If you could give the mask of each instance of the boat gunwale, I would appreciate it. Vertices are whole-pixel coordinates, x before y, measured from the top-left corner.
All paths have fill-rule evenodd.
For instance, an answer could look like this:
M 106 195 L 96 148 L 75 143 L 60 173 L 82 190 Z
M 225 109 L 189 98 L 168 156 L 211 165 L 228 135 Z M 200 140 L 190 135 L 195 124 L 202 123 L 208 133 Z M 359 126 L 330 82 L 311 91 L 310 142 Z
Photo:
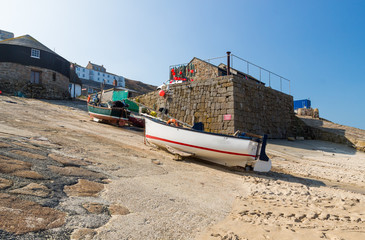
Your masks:
M 89 112 L 90 115 L 97 115 L 95 118 L 97 118 L 97 116 L 101 116 L 114 119 L 119 120 L 123 120 L 127 121 L 129 120 L 128 118 L 116 117 L 114 116 L 101 114 L 95 113 L 92 112 L 92 113 Z M 95 116 L 91 116 L 93 117 Z
M 89 106 L 92 107 L 101 109 L 112 110 L 112 108 L 106 107 L 97 106 L 90 104 L 86 105 L 89 107 Z M 122 107 L 113 107 L 113 109 L 126 109 L 124 107 L 120 108 Z

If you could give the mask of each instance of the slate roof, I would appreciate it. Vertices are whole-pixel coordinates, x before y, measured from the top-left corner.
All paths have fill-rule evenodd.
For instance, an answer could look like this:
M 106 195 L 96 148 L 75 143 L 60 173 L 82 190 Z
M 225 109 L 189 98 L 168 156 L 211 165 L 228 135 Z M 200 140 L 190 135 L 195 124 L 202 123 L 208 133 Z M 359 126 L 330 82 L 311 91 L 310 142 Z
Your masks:
M 2 41 L 0 41 L 0 44 L 6 44 L 15 45 L 33 48 L 40 50 L 46 51 L 51 53 L 56 54 L 56 53 L 41 43 L 37 40 L 32 37 L 33 36 L 28 35 L 25 35 L 14 38 L 6 39 Z
M 76 84 L 78 84 L 82 86 L 82 80 L 79 78 L 74 69 L 70 69 L 70 82 Z
M 80 78 L 80 79 L 82 83 L 82 85 L 89 86 L 96 89 L 100 89 L 101 87 L 101 83 L 95 81 L 82 78 Z M 110 84 L 105 84 L 104 86 L 104 90 L 105 89 L 113 88 L 114 86 Z
M 261 81 L 250 75 L 240 71 L 231 67 L 230 68 L 231 74 L 232 74 L 243 77 L 247 77 L 249 79 L 261 84 L 265 85 L 266 84 Z M 220 63 L 218 66 L 218 68 L 222 69 L 227 72 L 227 65 L 223 63 Z
M 87 69 L 91 69 L 95 70 L 96 69 L 100 69 L 98 70 L 96 71 L 102 72 L 106 72 L 106 68 L 102 65 L 101 66 L 96 64 L 92 63 L 89 61 L 86 67 Z
M 94 67 L 105 68 L 101 65 L 95 64 L 89 61 L 90 64 Z

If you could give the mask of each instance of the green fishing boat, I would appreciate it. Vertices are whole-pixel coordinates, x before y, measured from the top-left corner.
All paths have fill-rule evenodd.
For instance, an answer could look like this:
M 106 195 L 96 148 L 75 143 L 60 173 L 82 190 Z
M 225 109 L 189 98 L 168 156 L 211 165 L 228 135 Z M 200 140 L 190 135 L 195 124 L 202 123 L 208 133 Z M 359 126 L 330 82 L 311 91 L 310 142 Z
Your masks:
M 115 125 L 123 126 L 127 124 L 133 125 L 139 127 L 144 127 L 144 118 L 138 115 L 139 110 L 139 106 L 134 102 L 128 99 L 128 98 L 133 96 L 136 92 L 132 90 L 117 87 L 112 89 L 106 90 L 93 96 L 88 98 L 88 110 L 89 114 L 95 121 L 109 123 Z

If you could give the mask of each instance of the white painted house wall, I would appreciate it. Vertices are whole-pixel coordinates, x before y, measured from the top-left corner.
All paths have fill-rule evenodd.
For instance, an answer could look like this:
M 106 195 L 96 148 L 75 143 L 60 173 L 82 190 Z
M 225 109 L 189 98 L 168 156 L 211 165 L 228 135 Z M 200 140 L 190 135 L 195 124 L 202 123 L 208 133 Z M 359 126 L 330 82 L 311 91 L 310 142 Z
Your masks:
M 71 98 L 75 98 L 81 95 L 81 85 L 73 83 L 70 83 L 69 86 L 69 91 L 71 95 Z
M 112 85 L 114 80 L 117 80 L 118 82 L 118 86 L 123 87 L 125 87 L 125 81 L 124 77 L 109 73 L 96 71 L 94 70 L 85 68 L 80 66 L 76 66 L 76 74 L 77 74 L 79 78 L 91 80 L 97 82 L 103 82 L 104 79 L 106 84 L 110 84 Z

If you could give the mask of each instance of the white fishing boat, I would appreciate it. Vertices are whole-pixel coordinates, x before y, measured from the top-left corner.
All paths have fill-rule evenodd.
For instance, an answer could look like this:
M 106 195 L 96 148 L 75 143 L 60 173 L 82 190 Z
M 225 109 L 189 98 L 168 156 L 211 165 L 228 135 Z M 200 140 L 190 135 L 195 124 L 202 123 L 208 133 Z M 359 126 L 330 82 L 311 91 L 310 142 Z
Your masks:
M 254 171 L 263 172 L 268 172 L 271 168 L 271 161 L 267 156 L 265 152 L 267 136 L 251 135 L 254 137 L 245 137 L 245 138 L 206 132 L 193 129 L 169 125 L 162 121 L 154 119 L 145 116 L 145 140 L 176 154 L 183 156 L 192 156 L 215 163 L 231 167 L 236 166 L 244 167 L 252 166 Z

